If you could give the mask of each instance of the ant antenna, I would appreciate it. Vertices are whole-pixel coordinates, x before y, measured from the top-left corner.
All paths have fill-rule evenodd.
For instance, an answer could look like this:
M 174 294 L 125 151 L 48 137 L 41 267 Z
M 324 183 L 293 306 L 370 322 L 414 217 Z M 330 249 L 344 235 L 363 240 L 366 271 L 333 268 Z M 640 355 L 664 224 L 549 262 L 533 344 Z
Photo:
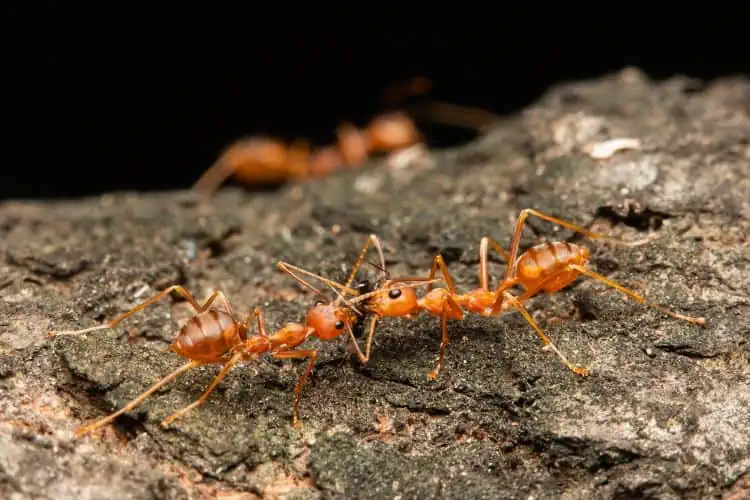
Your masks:
M 391 275 L 389 271 L 384 267 L 378 264 L 371 261 L 367 261 L 368 264 L 374 267 L 380 271 L 381 271 L 382 275 L 383 275 L 383 279 L 390 279 Z
M 322 292 L 307 281 L 296 274 L 290 267 L 297 271 L 305 271 L 298 268 L 280 262 L 278 265 L 279 268 L 290 275 L 301 285 L 309 290 L 310 290 L 322 298 L 326 304 L 330 304 L 331 302 L 329 298 Z
M 326 304 L 330 304 L 331 302 L 329 298 L 322 292 L 310 284 L 303 280 L 300 280 L 299 283 L 306 288 L 307 288 L 312 291 L 323 299 Z
M 327 284 L 331 289 L 337 295 L 337 299 L 334 303 L 335 306 L 340 302 L 342 302 L 348 307 L 356 314 L 360 316 L 364 315 L 357 307 L 343 296 L 336 288 L 329 284 Z

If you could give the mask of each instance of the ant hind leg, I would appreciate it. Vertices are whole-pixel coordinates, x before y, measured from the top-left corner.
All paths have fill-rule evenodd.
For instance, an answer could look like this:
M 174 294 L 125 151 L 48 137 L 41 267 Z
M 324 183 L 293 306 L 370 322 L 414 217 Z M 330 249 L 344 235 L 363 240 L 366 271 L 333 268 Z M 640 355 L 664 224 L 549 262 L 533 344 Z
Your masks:
M 680 314 L 672 311 L 662 306 L 650 302 L 644 297 L 634 291 L 623 286 L 606 277 L 591 270 L 585 267 L 577 265 L 569 265 L 568 268 L 601 282 L 612 288 L 613 288 L 636 301 L 646 306 L 657 310 L 664 314 L 673 318 L 690 322 L 699 326 L 705 326 L 705 319 L 702 317 L 693 317 Z
M 238 352 L 231 357 L 224 365 L 219 373 L 205 391 L 201 395 L 198 400 L 175 412 L 171 415 L 163 420 L 161 424 L 163 427 L 167 427 L 172 422 L 198 406 L 203 404 L 219 383 L 229 372 L 243 357 L 245 353 L 243 352 Z
M 175 370 L 154 384 L 147 390 L 131 401 L 125 406 L 119 410 L 107 416 L 93 422 L 76 430 L 76 436 L 81 436 L 88 433 L 113 421 L 119 416 L 131 410 L 141 404 L 145 399 L 181 374 L 202 364 L 202 362 L 196 361 L 190 361 Z
M 218 298 L 230 310 L 226 311 L 231 314 L 231 307 L 221 291 L 216 291 L 208 298 L 204 304 L 199 304 L 192 294 L 183 287 L 179 285 L 174 285 L 156 294 L 124 313 L 114 319 L 96 326 L 78 330 L 58 331 L 50 331 L 48 336 L 53 337 L 63 335 L 75 335 L 82 334 L 94 331 L 113 328 L 121 322 L 134 314 L 143 310 L 149 306 L 165 298 L 172 292 L 177 294 L 186 299 L 197 313 L 201 313 L 208 309 L 213 302 Z

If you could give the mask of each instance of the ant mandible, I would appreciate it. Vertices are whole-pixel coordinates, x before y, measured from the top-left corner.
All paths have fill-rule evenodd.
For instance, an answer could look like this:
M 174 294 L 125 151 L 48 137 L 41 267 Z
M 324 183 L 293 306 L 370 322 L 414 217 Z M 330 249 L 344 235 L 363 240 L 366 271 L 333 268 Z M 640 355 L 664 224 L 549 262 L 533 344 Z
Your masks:
M 598 280 L 640 303 L 657 310 L 668 316 L 705 327 L 705 318 L 685 316 L 648 301 L 641 295 L 586 267 L 591 252 L 584 246 L 566 242 L 548 242 L 534 246 L 519 255 L 520 240 L 525 221 L 531 215 L 580 233 L 589 238 L 626 246 L 638 246 L 654 238 L 649 238 L 632 242 L 625 242 L 589 231 L 577 225 L 532 209 L 523 209 L 517 219 L 509 253 L 505 251 L 497 242 L 488 237 L 481 238 L 479 250 L 479 275 L 480 287 L 459 295 L 454 281 L 442 256 L 435 256 L 428 278 L 414 278 L 427 283 L 427 295 L 417 300 L 415 290 L 370 296 L 365 305 L 375 313 L 371 318 L 368 339 L 368 349 L 377 321 L 384 316 L 398 316 L 413 317 L 423 311 L 440 317 L 442 334 L 439 357 L 434 369 L 428 373 L 428 378 L 434 381 L 442 367 L 449 339 L 447 320 L 463 320 L 465 310 L 485 316 L 495 316 L 503 313 L 512 307 L 518 310 L 540 338 L 544 349 L 552 350 L 573 373 L 583 376 L 589 375 L 589 369 L 572 364 L 544 332 L 530 315 L 523 303 L 540 293 L 554 293 L 566 287 L 582 275 Z M 504 278 L 495 290 L 489 289 L 488 254 L 489 247 L 501 255 L 508 264 Z M 447 288 L 433 289 L 432 282 L 440 270 Z M 525 289 L 521 295 L 515 297 L 508 290 L 517 285 Z M 329 281 L 310 273 L 306 273 L 324 281 Z M 369 240 L 377 241 L 375 235 L 370 235 Z M 347 292 L 357 294 L 353 289 Z
M 145 399 L 181 374 L 199 366 L 209 364 L 222 365 L 221 370 L 199 399 L 163 420 L 162 425 L 167 426 L 176 419 L 205 402 L 213 390 L 238 362 L 269 354 L 279 359 L 308 358 L 307 368 L 296 385 L 292 419 L 292 426 L 299 426 L 299 407 L 302 390 L 313 368 L 317 355 L 317 349 L 297 349 L 309 337 L 314 336 L 321 340 L 333 340 L 346 331 L 353 337 L 351 326 L 357 313 L 356 304 L 380 293 L 387 293 L 391 290 L 382 289 L 347 300 L 341 295 L 333 302 L 318 303 L 308 310 L 305 324 L 288 323 L 274 333 L 268 334 L 261 308 L 256 308 L 243 323 L 235 319 L 231 306 L 222 292 L 216 290 L 202 305 L 183 287 L 174 285 L 156 294 L 113 320 L 93 327 L 72 331 L 48 332 L 51 337 L 82 334 L 94 331 L 113 328 L 130 316 L 163 299 L 173 292 L 187 300 L 197 313 L 183 325 L 168 349 L 185 358 L 189 361 L 160 380 L 119 410 L 77 430 L 76 435 L 81 436 L 109 423 L 119 416 L 140 405 Z M 251 334 L 253 319 L 257 320 L 258 334 Z M 306 285 L 325 298 L 320 291 L 308 284 Z M 341 306 L 342 300 L 347 305 Z

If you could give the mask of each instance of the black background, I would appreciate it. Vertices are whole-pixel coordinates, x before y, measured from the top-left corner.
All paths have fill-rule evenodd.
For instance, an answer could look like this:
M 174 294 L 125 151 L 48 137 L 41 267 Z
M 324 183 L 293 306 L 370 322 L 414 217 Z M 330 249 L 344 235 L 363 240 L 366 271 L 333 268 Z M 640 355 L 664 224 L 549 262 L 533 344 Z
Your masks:
M 686 4 L 583 3 L 575 4 L 452 2 L 348 3 L 337 6 L 315 2 L 276 2 L 270 5 L 252 1 L 222 4 L 71 2 L 22 3 L 9 17 L 13 25 L 6 47 L 5 81 L 13 84 L 6 95 L 6 153 L 0 181 L 1 198 L 75 196 L 113 190 L 186 188 L 191 185 L 222 148 L 239 137 L 263 132 L 285 138 L 308 137 L 318 145 L 332 141 L 334 127 L 344 118 L 360 124 L 382 109 L 377 99 L 386 85 L 418 74 L 430 77 L 436 85 L 431 97 L 507 113 L 528 105 L 551 85 L 561 81 L 596 77 L 632 64 L 657 79 L 680 73 L 703 78 L 750 72 L 746 16 L 718 3 Z M 431 126 L 427 135 L 434 146 L 445 146 L 470 139 L 471 133 Z

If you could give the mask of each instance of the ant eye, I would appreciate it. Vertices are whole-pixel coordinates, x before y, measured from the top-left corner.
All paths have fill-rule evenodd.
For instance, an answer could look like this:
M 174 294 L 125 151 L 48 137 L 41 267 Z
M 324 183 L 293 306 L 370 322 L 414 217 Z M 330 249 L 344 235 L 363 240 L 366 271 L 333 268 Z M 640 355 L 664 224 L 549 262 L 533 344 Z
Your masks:
M 342 320 L 338 320 L 335 324 L 335 328 L 338 330 L 343 329 L 345 325 L 345 324 Z
M 392 299 L 396 299 L 400 297 L 402 293 L 402 290 L 400 289 L 394 289 L 389 291 L 389 297 Z
M 324 300 L 319 299 L 315 301 L 314 305 L 319 306 L 317 305 L 322 305 L 326 303 Z

